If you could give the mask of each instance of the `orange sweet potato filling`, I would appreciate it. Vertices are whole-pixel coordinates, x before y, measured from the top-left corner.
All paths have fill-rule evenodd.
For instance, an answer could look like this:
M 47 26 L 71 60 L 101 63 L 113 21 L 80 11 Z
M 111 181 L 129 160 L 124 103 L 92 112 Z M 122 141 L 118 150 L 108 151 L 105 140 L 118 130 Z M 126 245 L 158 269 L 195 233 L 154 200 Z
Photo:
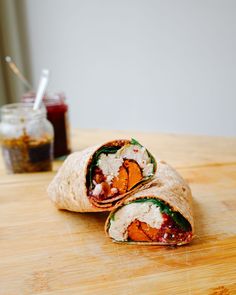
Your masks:
M 120 194 L 124 194 L 127 190 L 128 184 L 128 173 L 125 167 L 123 166 L 121 166 L 118 176 L 114 178 L 112 185 L 113 188 L 117 188 L 118 189 Z
M 105 199 L 113 196 L 119 194 L 124 194 L 128 191 L 130 190 L 138 183 L 143 179 L 143 177 L 141 169 L 137 163 L 133 160 L 131 160 L 125 159 L 123 164 L 120 168 L 119 171 L 118 176 L 114 177 L 114 178 L 111 185 L 106 182 L 106 178 L 103 174 L 101 169 L 97 167 L 95 170 L 95 175 L 94 173 L 93 179 L 96 183 L 100 183 L 102 186 L 102 193 L 103 194 L 98 197 Z M 112 188 L 114 189 L 115 188 L 117 190 L 112 190 Z
M 125 160 L 124 162 L 124 166 L 125 166 L 128 172 L 129 177 L 128 180 L 128 190 L 129 190 L 139 182 L 141 181 L 143 177 L 142 174 L 141 170 L 139 166 L 135 161 L 129 160 Z
M 114 188 L 118 189 L 119 193 L 119 194 L 123 194 L 127 192 L 129 190 L 135 185 L 142 180 L 143 176 L 141 170 L 139 166 L 135 161 L 129 160 L 125 160 L 123 165 L 120 168 L 119 173 L 117 177 L 114 177 L 112 184 L 112 188 Z M 106 192 L 110 192 L 109 191 L 106 186 Z
M 151 240 L 146 233 L 142 230 L 141 225 L 142 222 L 135 220 L 129 225 L 127 231 L 128 229 L 128 237 L 133 241 L 151 241 Z
M 146 223 L 144 222 L 140 222 L 141 226 L 141 230 L 152 240 L 155 240 L 158 234 L 159 230 L 156 228 L 154 228 L 150 226 Z

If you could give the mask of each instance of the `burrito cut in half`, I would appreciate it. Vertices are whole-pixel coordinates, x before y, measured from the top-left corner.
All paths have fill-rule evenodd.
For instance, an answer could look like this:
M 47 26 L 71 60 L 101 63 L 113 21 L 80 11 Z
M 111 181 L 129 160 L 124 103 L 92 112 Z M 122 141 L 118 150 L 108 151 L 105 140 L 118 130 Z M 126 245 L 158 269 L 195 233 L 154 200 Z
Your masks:
M 191 202 L 192 198 L 190 188 L 179 174 L 171 167 L 163 161 L 157 161 L 158 168 L 154 179 L 149 183 L 144 185 L 143 189 L 127 197 L 118 203 L 107 219 L 105 226 L 105 230 L 108 236 L 115 242 L 139 244 L 160 245 L 182 245 L 188 243 L 192 240 L 194 228 L 192 208 Z
M 55 177 L 50 184 L 48 188 L 48 195 L 58 208 L 79 212 L 108 211 L 112 210 L 116 202 L 120 200 L 133 191 L 137 190 L 141 185 L 150 181 L 156 172 L 157 166 L 155 159 L 145 147 L 132 138 L 131 140 L 114 140 L 100 146 L 91 147 L 79 152 L 71 154 L 65 161 Z

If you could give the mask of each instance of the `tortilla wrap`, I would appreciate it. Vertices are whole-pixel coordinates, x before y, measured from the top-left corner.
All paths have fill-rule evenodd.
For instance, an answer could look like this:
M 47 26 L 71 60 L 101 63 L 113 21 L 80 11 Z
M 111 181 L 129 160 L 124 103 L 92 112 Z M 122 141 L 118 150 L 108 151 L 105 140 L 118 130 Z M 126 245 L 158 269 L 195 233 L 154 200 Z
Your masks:
M 152 241 L 144 242 L 128 240 L 126 241 L 118 241 L 114 239 L 112 240 L 116 242 L 134 244 L 162 245 L 182 245 L 190 242 L 193 237 L 194 231 L 194 225 L 192 203 L 192 196 L 191 191 L 188 185 L 184 180 L 177 172 L 177 171 L 163 161 L 157 161 L 158 168 L 155 175 L 154 179 L 148 183 L 143 186 L 141 190 L 135 192 L 118 202 L 113 210 L 109 215 L 105 224 L 105 231 L 108 237 L 112 238 L 111 236 L 111 232 L 109 232 L 112 220 L 116 218 L 116 214 L 120 209 L 129 204 L 137 200 L 141 201 L 157 199 L 163 202 L 170 207 L 173 212 L 179 212 L 190 225 L 191 237 L 186 240 L 182 241 L 178 243 L 169 241 L 169 242 Z
M 114 140 L 103 144 L 90 147 L 82 151 L 71 154 L 65 161 L 50 184 L 47 190 L 49 198 L 53 201 L 58 209 L 64 209 L 77 212 L 90 212 L 111 211 L 117 202 L 132 192 L 136 191 L 143 183 L 147 183 L 153 176 L 153 175 L 149 177 L 125 193 L 103 200 L 99 200 L 88 194 L 88 171 L 94 156 L 100 149 L 108 146 L 131 145 L 131 140 Z M 153 173 L 155 173 L 156 167 Z

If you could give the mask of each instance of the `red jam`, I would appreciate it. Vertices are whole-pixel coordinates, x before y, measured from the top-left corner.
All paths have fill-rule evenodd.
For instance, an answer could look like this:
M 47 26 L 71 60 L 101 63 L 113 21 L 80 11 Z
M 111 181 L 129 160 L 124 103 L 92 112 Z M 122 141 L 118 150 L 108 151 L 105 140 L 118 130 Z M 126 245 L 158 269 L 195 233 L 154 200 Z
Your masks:
M 43 100 L 47 111 L 47 116 L 48 120 L 52 123 L 54 130 L 54 158 L 56 158 L 70 154 L 69 134 L 68 125 L 68 106 L 65 101 L 65 96 L 61 93 L 50 96 L 46 94 Z M 33 101 L 35 98 L 35 93 L 28 93 L 23 96 L 23 101 Z
M 158 240 L 161 242 L 176 242 L 178 243 L 190 241 L 191 239 L 192 234 L 191 231 L 185 231 L 178 226 L 170 216 L 164 213 L 162 214 L 164 221 L 161 226 L 161 227 L 158 232 Z

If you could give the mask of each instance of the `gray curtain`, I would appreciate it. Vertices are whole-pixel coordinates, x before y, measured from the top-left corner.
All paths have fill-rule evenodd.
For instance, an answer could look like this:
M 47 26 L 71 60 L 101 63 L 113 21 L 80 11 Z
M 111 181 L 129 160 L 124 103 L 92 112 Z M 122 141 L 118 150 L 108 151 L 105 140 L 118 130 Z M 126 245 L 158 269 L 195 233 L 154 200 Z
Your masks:
M 0 105 L 13 102 L 19 101 L 21 96 L 26 90 L 25 88 L 15 75 L 9 68 L 9 67 L 5 61 L 5 56 L 10 55 L 14 61 L 27 78 L 29 78 L 29 61 L 24 60 L 24 56 L 28 58 L 27 46 L 26 41 L 27 39 L 26 34 L 27 34 L 26 30 L 24 14 L 24 0 L 0 0 Z

